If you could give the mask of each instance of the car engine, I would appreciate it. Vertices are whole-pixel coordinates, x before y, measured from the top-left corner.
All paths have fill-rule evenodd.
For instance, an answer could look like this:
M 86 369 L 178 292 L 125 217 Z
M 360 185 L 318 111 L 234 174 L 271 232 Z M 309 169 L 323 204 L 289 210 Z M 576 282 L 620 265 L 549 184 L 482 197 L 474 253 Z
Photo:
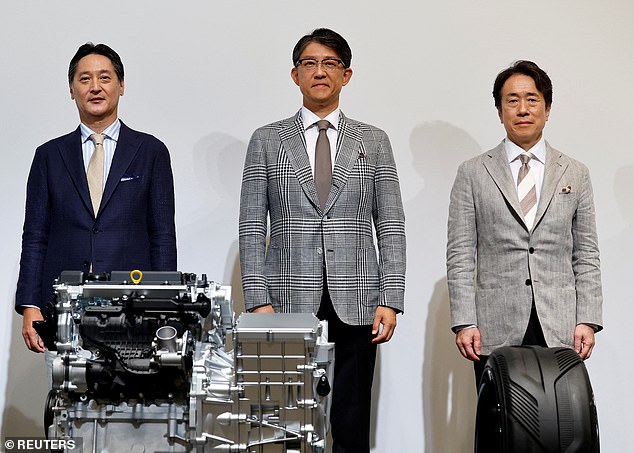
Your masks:
M 66 271 L 55 281 L 55 303 L 44 320 L 34 326 L 53 355 L 52 384 L 45 407 L 45 427 L 49 439 L 80 440 L 77 447 L 67 452 L 121 453 L 168 452 L 324 453 L 326 446 L 331 383 L 334 360 L 334 344 L 327 342 L 327 325 L 311 314 L 241 314 L 235 322 L 230 288 L 193 274 L 177 272 L 144 272 L 136 271 L 99 274 Z

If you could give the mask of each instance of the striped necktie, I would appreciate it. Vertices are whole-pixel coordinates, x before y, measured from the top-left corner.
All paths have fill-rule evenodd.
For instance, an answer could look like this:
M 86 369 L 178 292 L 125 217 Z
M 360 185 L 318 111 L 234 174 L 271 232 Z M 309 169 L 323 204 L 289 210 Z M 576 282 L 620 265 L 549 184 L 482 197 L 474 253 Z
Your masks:
M 537 201 L 535 179 L 532 168 L 528 164 L 530 160 L 535 157 L 530 153 L 523 153 L 518 156 L 521 162 L 521 166 L 519 171 L 517 184 L 518 196 L 522 212 L 524 216 L 524 221 L 528 229 L 531 230 L 534 222 L 537 209 Z

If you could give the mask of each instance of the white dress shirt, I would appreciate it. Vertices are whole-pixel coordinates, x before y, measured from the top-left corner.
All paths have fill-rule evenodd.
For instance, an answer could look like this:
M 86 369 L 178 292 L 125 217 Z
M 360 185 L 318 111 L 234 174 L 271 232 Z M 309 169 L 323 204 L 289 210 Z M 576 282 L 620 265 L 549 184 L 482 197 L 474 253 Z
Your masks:
M 314 175 L 315 161 L 315 152 L 316 144 L 319 133 L 319 129 L 315 123 L 322 119 L 304 106 L 301 110 L 301 115 L 306 143 L 307 152 L 311 167 Z M 336 147 L 338 136 L 338 128 L 340 109 L 336 109 L 323 119 L 328 120 L 331 124 L 327 131 L 327 135 L 329 140 L 331 152 L 331 164 L 334 170 L 334 165 L 336 154 Z

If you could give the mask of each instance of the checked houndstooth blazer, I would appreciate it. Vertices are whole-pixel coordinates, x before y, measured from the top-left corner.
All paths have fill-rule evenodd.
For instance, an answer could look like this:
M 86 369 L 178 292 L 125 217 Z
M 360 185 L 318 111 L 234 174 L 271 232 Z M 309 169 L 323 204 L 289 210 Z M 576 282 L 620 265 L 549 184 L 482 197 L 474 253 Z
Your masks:
M 334 307 L 341 320 L 352 325 L 372 324 L 377 305 L 384 305 L 403 312 L 405 277 L 405 239 L 404 216 L 396 167 L 388 137 L 382 130 L 340 115 L 331 190 L 324 211 L 320 208 L 311 167 L 307 153 L 300 110 L 295 116 L 260 128 L 254 132 L 248 147 L 242 182 L 239 227 L 240 258 L 245 304 L 247 311 L 269 303 L 278 312 L 317 312 L 323 292 L 324 263 L 328 289 Z M 378 252 L 374 242 L 373 225 L 376 232 Z M 271 242 L 266 246 L 268 232 Z

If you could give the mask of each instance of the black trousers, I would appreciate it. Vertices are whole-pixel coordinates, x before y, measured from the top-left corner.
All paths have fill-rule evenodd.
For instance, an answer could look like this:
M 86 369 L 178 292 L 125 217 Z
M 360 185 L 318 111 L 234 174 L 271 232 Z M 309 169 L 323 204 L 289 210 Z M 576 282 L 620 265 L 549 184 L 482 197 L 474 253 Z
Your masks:
M 537 315 L 535 306 L 533 302 L 528 325 L 521 346 L 530 345 L 535 345 L 545 347 L 547 347 L 546 341 L 544 337 L 542 328 Z M 480 379 L 484 371 L 485 366 L 488 359 L 488 355 L 480 355 L 480 361 L 474 362 L 474 366 L 476 389 L 478 390 Z
M 328 320 L 328 340 L 335 343 L 335 357 L 334 380 L 332 384 L 332 394 L 330 420 L 333 443 L 333 453 L 370 453 L 369 441 L 371 406 L 371 393 L 377 346 L 371 343 L 371 325 L 356 326 L 341 322 L 334 309 L 326 287 L 317 316 L 321 320 Z

